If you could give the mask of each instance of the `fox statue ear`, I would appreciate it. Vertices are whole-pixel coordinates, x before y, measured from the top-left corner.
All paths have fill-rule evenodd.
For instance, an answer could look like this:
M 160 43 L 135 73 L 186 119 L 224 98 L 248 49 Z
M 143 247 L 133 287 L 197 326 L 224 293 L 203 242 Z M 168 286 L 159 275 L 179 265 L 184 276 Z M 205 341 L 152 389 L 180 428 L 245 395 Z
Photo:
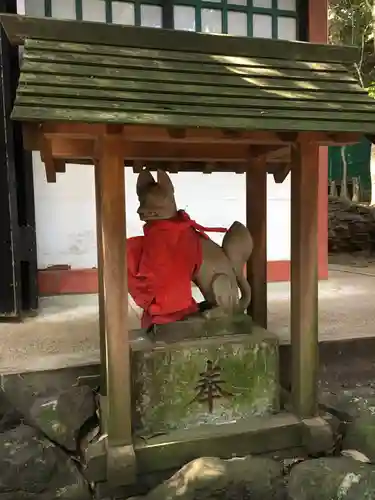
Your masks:
M 158 169 L 157 174 L 157 181 L 160 186 L 166 191 L 172 193 L 174 193 L 174 188 L 170 178 L 166 172 Z
M 142 170 L 139 175 L 137 181 L 136 190 L 138 197 L 142 191 L 149 186 L 155 184 L 155 181 L 151 173 L 147 170 Z

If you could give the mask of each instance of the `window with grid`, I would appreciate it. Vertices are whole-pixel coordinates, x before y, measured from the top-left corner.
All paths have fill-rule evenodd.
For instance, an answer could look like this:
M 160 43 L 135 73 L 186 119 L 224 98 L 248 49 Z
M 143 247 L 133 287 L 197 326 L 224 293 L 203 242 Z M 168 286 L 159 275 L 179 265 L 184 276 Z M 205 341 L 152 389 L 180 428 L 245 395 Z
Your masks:
M 36 17 L 53 17 L 59 19 L 73 19 L 100 22 L 115 23 L 127 25 L 132 25 L 152 27 L 162 27 L 162 0 L 137 0 L 133 1 L 113 0 L 25 0 L 25 14 Z
M 162 27 L 211 33 L 225 33 L 237 36 L 242 36 L 285 39 L 294 40 L 298 38 L 298 29 L 297 0 L 168 0 L 103 0 L 25 0 L 25 14 L 35 16 L 44 16 L 65 19 L 73 19 L 153 27 Z
M 237 36 L 289 39 L 293 40 L 297 39 L 297 11 L 296 0 L 176 0 L 173 5 L 174 19 L 174 28 L 211 33 L 225 33 Z

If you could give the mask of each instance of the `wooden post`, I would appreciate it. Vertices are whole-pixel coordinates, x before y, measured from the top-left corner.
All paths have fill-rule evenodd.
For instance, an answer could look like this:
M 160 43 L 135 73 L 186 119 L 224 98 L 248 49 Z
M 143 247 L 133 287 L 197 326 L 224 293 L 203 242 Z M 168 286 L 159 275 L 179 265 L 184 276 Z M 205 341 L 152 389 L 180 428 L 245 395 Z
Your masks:
M 103 266 L 103 252 L 102 229 L 101 204 L 101 190 L 100 169 L 100 165 L 98 161 L 95 161 L 95 183 L 96 205 L 96 217 L 97 239 L 97 256 L 98 278 L 98 290 L 99 312 L 100 349 L 100 390 L 102 398 L 107 396 L 107 359 L 106 336 L 106 330 L 104 300 L 104 288 L 102 268 Z M 103 408 L 101 408 L 102 433 L 107 433 L 106 424 L 106 416 Z
M 106 378 L 106 403 L 108 443 L 109 447 L 122 447 L 132 445 L 131 418 L 131 401 L 129 344 L 127 326 L 128 299 L 127 282 L 126 249 L 125 191 L 124 174 L 124 160 L 122 152 L 123 137 L 115 134 L 102 136 L 98 141 L 96 153 L 96 187 L 98 218 L 98 249 L 101 304 L 101 325 L 102 345 L 105 344 L 102 360 L 105 364 Z
M 247 275 L 252 291 L 252 298 L 248 313 L 259 326 L 267 329 L 267 173 L 265 160 L 259 160 L 250 165 L 246 173 L 246 216 L 247 226 L 251 233 L 253 240 L 254 246 L 251 258 L 247 265 Z
M 310 417 L 315 415 L 317 408 L 317 379 L 318 357 L 318 277 L 317 273 L 318 231 L 318 180 L 319 176 L 318 163 L 319 148 L 316 144 L 305 142 L 296 145 L 292 150 L 291 189 L 291 333 L 292 355 L 292 398 L 295 412 L 301 417 Z

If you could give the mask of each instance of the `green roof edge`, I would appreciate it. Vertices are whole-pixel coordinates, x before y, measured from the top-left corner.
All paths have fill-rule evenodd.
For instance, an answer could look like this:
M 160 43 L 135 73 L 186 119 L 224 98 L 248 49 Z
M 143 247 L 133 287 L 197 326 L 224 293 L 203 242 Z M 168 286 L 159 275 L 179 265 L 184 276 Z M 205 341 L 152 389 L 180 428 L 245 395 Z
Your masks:
M 27 38 L 37 38 L 47 40 L 141 48 L 147 48 L 183 51 L 241 57 L 269 57 L 283 59 L 333 63 L 354 63 L 360 60 L 360 50 L 355 47 L 313 44 L 306 42 L 293 42 L 289 41 L 239 37 L 235 37 L 227 35 L 217 35 L 151 28 L 127 26 L 112 24 L 42 18 L 8 14 L 0 14 L 0 21 L 12 45 L 22 45 Z

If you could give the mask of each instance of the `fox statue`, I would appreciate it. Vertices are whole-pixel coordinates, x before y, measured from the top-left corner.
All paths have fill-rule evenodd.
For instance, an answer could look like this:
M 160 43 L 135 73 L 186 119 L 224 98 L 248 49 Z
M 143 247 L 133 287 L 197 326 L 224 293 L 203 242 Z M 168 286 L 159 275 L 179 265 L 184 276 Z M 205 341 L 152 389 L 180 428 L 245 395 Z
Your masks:
M 163 171 L 157 171 L 157 182 L 149 171 L 142 170 L 137 181 L 137 194 L 139 201 L 138 216 L 146 223 L 144 229 L 145 236 L 128 239 L 128 261 L 129 291 L 136 303 L 143 308 L 146 318 L 143 322 L 143 327 L 178 320 L 195 313 L 202 314 L 207 318 L 219 317 L 223 315 L 232 315 L 246 310 L 251 301 L 251 288 L 244 274 L 244 268 L 250 257 L 253 249 L 253 241 L 249 230 L 239 222 L 234 222 L 228 230 L 220 230 L 225 233 L 221 247 L 207 236 L 206 232 L 216 230 L 211 228 L 204 228 L 191 220 L 185 212 L 177 209 L 173 185 L 168 174 Z M 198 307 L 192 297 L 191 282 L 195 283 L 206 301 Z M 152 283 L 152 276 L 158 274 L 159 296 L 168 304 L 156 306 L 156 283 Z M 184 305 L 175 303 L 186 293 L 189 285 L 190 297 Z M 163 260 L 159 255 L 160 244 L 163 248 Z M 171 292 L 168 292 L 167 280 L 171 281 Z M 147 258 L 148 262 L 142 266 L 141 260 Z M 143 298 L 141 289 L 147 291 Z

